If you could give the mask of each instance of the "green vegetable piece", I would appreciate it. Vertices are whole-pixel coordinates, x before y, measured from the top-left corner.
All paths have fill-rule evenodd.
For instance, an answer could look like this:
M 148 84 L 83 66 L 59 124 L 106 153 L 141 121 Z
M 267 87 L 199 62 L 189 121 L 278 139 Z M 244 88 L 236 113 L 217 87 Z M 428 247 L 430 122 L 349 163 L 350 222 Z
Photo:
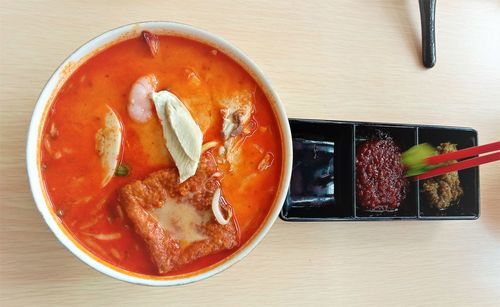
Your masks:
M 429 157 L 433 156 L 437 154 L 437 150 L 428 143 L 422 143 L 424 144 L 419 144 L 412 147 L 403 153 L 402 152 L 401 159 L 403 164 L 407 168 L 406 177 L 415 176 L 421 174 L 438 166 L 431 165 L 433 166 L 427 165 L 425 160 Z
M 120 164 L 117 168 L 115 172 L 115 175 L 118 176 L 127 176 L 129 172 L 129 171 L 128 167 L 122 164 Z
M 419 144 L 412 147 L 406 151 L 401 155 L 403 164 L 409 168 L 412 168 L 416 166 L 421 166 L 426 165 L 425 159 L 429 157 L 437 154 L 436 149 L 427 143 L 422 143 L 424 144 Z

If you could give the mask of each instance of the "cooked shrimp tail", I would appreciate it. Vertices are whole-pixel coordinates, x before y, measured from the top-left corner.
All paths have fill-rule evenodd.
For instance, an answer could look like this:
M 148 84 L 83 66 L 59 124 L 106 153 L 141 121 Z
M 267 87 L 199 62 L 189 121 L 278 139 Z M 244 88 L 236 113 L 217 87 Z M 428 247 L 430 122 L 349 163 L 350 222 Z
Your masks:
M 133 84 L 129 95 L 128 112 L 131 118 L 136 122 L 140 123 L 144 123 L 148 121 L 152 116 L 152 104 L 150 100 L 152 94 L 156 89 L 158 82 L 156 76 L 152 74 L 148 75 L 142 76 Z

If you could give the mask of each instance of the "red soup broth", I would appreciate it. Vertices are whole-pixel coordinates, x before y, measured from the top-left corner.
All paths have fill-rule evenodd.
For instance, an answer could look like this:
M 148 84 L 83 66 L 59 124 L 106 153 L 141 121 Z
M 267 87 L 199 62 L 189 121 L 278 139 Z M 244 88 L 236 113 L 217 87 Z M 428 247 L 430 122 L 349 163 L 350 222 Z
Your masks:
M 254 133 L 246 139 L 242 146 L 240 162 L 237 170 L 225 170 L 222 186 L 225 199 L 231 203 L 240 228 L 240 246 L 250 239 L 264 221 L 272 206 L 279 188 L 282 165 L 282 142 L 279 127 L 273 109 L 254 79 L 241 67 L 227 56 L 209 46 L 184 38 L 159 35 L 160 49 L 157 55 L 153 56 L 141 37 L 130 39 L 116 44 L 89 58 L 71 75 L 58 92 L 49 110 L 44 124 L 41 145 L 41 169 L 46 191 L 54 210 L 64 226 L 79 243 L 99 258 L 122 269 L 141 274 L 157 275 L 157 271 L 141 238 L 135 233 L 132 225 L 117 202 L 118 189 L 135 180 L 140 180 L 153 171 L 175 166 L 164 144 L 160 121 L 155 116 L 145 124 L 134 123 L 127 113 L 128 96 L 132 85 L 139 77 L 154 73 L 159 81 L 158 90 L 168 89 L 177 95 L 184 103 L 203 132 L 203 143 L 214 140 L 222 142 L 220 100 L 236 97 L 241 92 L 250 92 L 254 106 L 253 121 L 257 126 Z M 102 127 L 107 104 L 119 116 L 123 129 L 121 163 L 128 166 L 130 173 L 124 177 L 113 177 L 107 186 L 101 187 L 102 173 L 101 161 L 95 150 L 95 134 Z M 173 275 L 192 272 L 214 264 L 235 252 L 238 248 L 199 259 L 169 274 Z M 258 171 L 257 166 L 266 152 L 272 152 L 274 159 L 272 165 L 264 171 Z M 120 239 L 100 240 L 95 234 L 119 234 Z

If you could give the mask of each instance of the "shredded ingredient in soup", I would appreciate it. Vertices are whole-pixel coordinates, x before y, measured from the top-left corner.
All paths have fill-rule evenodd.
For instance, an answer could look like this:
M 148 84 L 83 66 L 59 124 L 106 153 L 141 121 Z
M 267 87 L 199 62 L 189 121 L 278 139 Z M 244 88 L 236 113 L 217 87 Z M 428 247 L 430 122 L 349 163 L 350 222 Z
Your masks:
M 211 207 L 214 215 L 218 223 L 222 225 L 226 225 L 230 220 L 232 216 L 232 211 L 228 211 L 228 215 L 227 218 L 224 218 L 221 208 L 221 189 L 217 188 L 214 193 L 213 198 L 211 203 Z

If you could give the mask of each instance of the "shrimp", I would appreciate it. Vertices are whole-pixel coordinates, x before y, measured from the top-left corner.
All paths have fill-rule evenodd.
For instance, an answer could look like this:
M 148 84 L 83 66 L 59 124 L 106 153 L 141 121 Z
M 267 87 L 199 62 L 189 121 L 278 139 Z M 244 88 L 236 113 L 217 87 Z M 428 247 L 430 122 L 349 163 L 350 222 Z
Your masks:
M 143 31 L 142 34 L 143 37 L 148 46 L 153 57 L 156 56 L 159 51 L 160 46 L 160 42 L 158 36 L 148 31 Z
M 132 86 L 129 96 L 128 111 L 130 117 L 136 122 L 140 123 L 144 123 L 148 121 L 152 116 L 152 105 L 150 99 L 151 94 L 155 91 L 158 84 L 158 81 L 155 75 L 152 74 L 140 77 Z

